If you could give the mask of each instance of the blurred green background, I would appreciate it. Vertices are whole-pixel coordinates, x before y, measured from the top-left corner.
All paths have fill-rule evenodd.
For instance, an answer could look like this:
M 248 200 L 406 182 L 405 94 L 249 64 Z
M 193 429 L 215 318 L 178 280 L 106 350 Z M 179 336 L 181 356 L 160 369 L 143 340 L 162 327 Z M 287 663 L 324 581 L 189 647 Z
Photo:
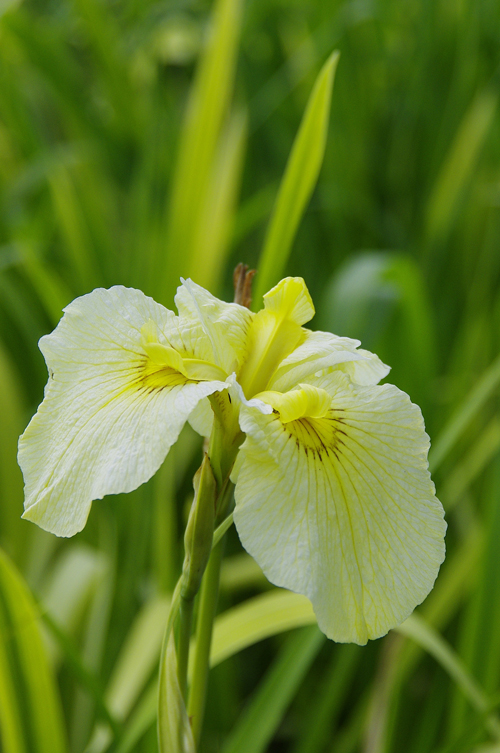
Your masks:
M 303 628 L 259 642 L 221 664 L 212 672 L 202 753 L 425 753 L 500 752 L 500 726 L 494 711 L 500 700 L 500 120 L 499 114 L 500 4 L 495 0 L 250 0 L 221 0 L 216 6 L 202 0 L 2 0 L 0 7 L 0 543 L 10 559 L 0 559 L 0 740 L 4 753 L 156 751 L 154 713 L 155 675 L 168 598 L 182 563 L 182 531 L 201 442 L 187 429 L 155 478 L 136 492 L 95 503 L 86 530 L 70 541 L 59 540 L 22 520 L 22 478 L 16 463 L 17 438 L 42 399 L 47 372 L 36 341 L 55 326 L 66 303 L 98 286 L 131 285 L 170 307 L 181 274 L 232 300 L 232 270 L 239 260 L 257 267 L 278 187 L 315 78 L 332 49 L 340 50 L 323 166 L 283 272 L 304 277 L 318 308 L 312 327 L 358 338 L 393 368 L 389 379 L 421 405 L 432 442 L 431 468 L 449 520 L 448 555 L 435 588 L 419 611 L 439 641 L 435 653 L 396 632 L 363 648 L 331 644 L 312 628 Z M 242 551 L 232 530 L 222 578 L 221 611 L 268 589 L 264 577 Z

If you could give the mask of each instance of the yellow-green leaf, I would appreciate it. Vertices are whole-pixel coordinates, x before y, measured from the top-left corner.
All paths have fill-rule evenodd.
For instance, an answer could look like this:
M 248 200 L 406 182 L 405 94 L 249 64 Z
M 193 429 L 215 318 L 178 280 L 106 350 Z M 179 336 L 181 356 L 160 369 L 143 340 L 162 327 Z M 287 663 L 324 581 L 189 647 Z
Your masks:
M 0 732 L 3 753 L 62 753 L 66 750 L 60 700 L 40 634 L 37 608 L 25 582 L 6 555 L 0 549 Z
M 289 158 L 284 176 L 280 186 L 259 265 L 254 299 L 256 307 L 260 309 L 262 296 L 282 277 L 298 225 L 315 185 L 323 159 L 326 142 L 332 89 L 339 54 L 336 50 L 330 56 L 319 73 L 309 100 Z
M 219 142 L 232 94 L 241 17 L 241 0 L 216 0 L 207 45 L 199 63 L 195 81 L 190 95 L 184 128 L 181 135 L 168 215 L 167 260 L 164 278 L 160 281 L 169 299 L 174 291 L 180 276 L 192 269 L 191 262 L 198 239 L 200 222 L 207 209 L 208 194 L 212 186 Z

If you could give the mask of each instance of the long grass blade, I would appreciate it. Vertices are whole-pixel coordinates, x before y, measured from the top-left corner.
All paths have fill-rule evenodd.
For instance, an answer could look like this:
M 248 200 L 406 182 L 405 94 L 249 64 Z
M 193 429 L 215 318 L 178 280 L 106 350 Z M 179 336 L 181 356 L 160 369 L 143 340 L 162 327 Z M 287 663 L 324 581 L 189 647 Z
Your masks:
M 289 637 L 233 731 L 223 748 L 223 753 L 264 753 L 289 704 L 293 698 L 304 677 L 325 639 L 316 626 L 304 627 Z
M 66 747 L 60 699 L 40 635 L 36 605 L 26 584 L 4 553 L 0 549 L 0 714 L 2 742 L 5 753 L 65 753 Z
M 224 121 L 227 115 L 232 94 L 241 19 L 241 0 L 216 0 L 206 47 L 199 63 L 195 81 L 190 95 L 185 123 L 181 135 L 168 212 L 166 255 L 160 282 L 162 298 L 170 303 L 170 299 L 179 281 L 180 276 L 193 269 L 193 260 L 202 216 L 206 209 L 209 191 Z
M 470 422 L 479 412 L 500 384 L 500 356 L 498 356 L 488 368 L 460 406 L 453 415 L 434 443 L 429 455 L 429 464 L 433 473 L 437 470 L 463 434 Z
M 260 309 L 262 297 L 267 290 L 278 282 L 284 271 L 297 228 L 316 183 L 323 159 L 326 144 L 332 89 L 339 53 L 334 51 L 324 65 L 317 78 L 292 149 L 277 197 L 258 268 L 254 301 L 256 307 Z
M 481 148 L 492 124 L 498 100 L 497 93 L 490 88 L 477 95 L 469 107 L 459 127 L 434 186 L 428 203 L 427 226 L 427 234 L 431 241 L 442 240 L 447 232 L 456 212 L 457 205 L 474 169 Z
M 429 625 L 420 616 L 413 615 L 395 630 L 401 634 L 414 640 L 440 663 L 460 688 L 472 706 L 481 714 L 486 716 L 485 723 L 489 731 L 496 739 L 500 741 L 500 721 L 490 710 L 492 703 L 484 691 L 470 674 L 460 659 L 447 642 Z
M 215 619 L 210 659 L 210 666 L 215 666 L 230 656 L 253 644 L 266 638 L 296 627 L 301 627 L 317 623 L 311 604 L 306 597 L 282 590 L 274 589 L 272 591 L 249 600 L 240 605 L 229 610 Z

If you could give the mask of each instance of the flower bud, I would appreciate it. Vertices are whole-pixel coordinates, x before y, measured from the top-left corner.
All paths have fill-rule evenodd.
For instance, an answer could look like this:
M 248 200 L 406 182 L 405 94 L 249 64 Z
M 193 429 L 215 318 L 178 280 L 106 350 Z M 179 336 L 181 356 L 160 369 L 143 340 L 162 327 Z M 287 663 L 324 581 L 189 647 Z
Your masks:
M 194 477 L 193 482 L 195 492 L 184 537 L 185 554 L 181 592 L 182 598 L 189 600 L 195 596 L 199 589 L 202 577 L 208 561 L 211 551 L 214 527 L 216 490 L 216 483 L 208 456 L 206 453 L 202 463 Z

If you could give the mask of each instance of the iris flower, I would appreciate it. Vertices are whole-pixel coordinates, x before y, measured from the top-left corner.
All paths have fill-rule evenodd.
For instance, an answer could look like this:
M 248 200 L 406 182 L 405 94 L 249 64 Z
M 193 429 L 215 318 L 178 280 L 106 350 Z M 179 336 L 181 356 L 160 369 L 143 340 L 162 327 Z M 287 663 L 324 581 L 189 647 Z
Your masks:
M 224 415 L 235 460 L 230 476 L 235 485 L 234 521 L 243 546 L 253 556 L 271 582 L 309 597 L 322 632 L 336 641 L 363 644 L 401 623 L 430 592 L 444 557 L 445 521 L 428 469 L 427 455 L 429 444 L 420 409 L 396 386 L 377 384 L 390 370 L 375 355 L 359 348 L 358 341 L 302 327 L 315 315 L 311 298 L 302 278 L 285 278 L 264 297 L 264 308 L 255 314 L 239 304 L 222 302 L 188 279 L 179 288 L 175 299 L 178 316 L 139 291 L 119 286 L 94 291 L 71 302 L 54 332 L 39 341 L 50 373 L 44 400 L 21 438 L 18 458 L 25 477 L 25 518 L 60 536 L 72 536 L 84 527 L 94 499 L 135 489 L 157 471 L 187 420 L 203 435 L 209 436 L 215 410 Z

